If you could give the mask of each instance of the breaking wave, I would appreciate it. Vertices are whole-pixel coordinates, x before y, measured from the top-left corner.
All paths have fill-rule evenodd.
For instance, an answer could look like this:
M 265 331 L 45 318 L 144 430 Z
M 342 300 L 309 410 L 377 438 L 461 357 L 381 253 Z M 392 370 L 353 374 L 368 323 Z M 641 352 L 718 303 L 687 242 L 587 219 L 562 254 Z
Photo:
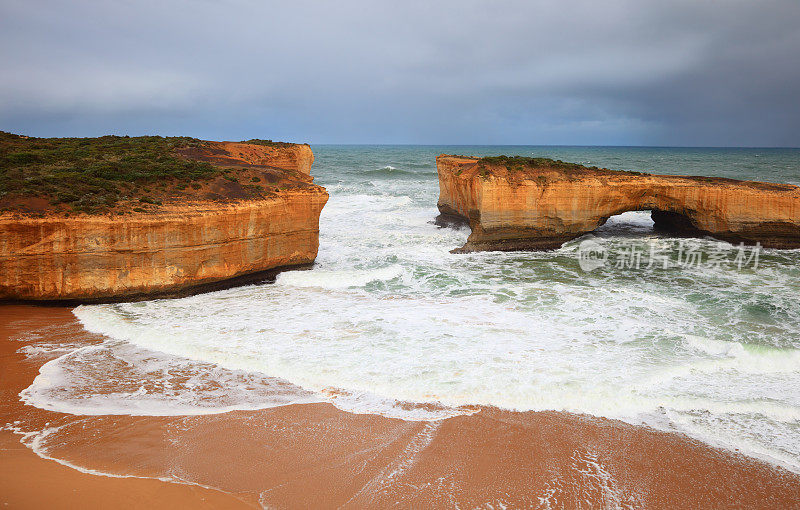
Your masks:
M 53 346 L 49 354 L 59 356 L 43 366 L 35 382 L 21 394 L 30 405 L 77 414 L 202 414 L 310 402 L 328 402 L 346 411 L 420 420 L 435 420 L 472 412 L 480 404 L 520 410 L 556 410 L 590 414 L 675 430 L 800 469 L 800 283 L 800 251 L 764 251 L 757 270 L 627 270 L 610 267 L 588 273 L 581 271 L 575 254 L 579 241 L 552 252 L 450 254 L 451 249 L 464 244 L 469 231 L 438 228 L 428 222 L 435 216 L 438 186 L 430 165 L 437 149 L 396 149 L 403 168 L 421 169 L 420 173 L 381 165 L 383 156 L 367 151 L 326 163 L 325 152 L 320 153 L 314 177 L 332 192 L 322 215 L 319 256 L 313 270 L 281 273 L 274 284 L 255 285 L 181 299 L 78 307 L 74 312 L 88 332 L 103 334 L 110 340 L 92 347 Z M 654 242 L 669 248 L 669 241 L 653 231 L 648 212 L 632 212 L 612 218 L 594 234 L 611 251 L 636 243 L 643 252 Z M 720 248 L 716 240 L 686 240 L 699 251 Z M 26 355 L 48 354 L 48 347 L 37 346 Z M 731 169 L 727 159 L 720 172 Z

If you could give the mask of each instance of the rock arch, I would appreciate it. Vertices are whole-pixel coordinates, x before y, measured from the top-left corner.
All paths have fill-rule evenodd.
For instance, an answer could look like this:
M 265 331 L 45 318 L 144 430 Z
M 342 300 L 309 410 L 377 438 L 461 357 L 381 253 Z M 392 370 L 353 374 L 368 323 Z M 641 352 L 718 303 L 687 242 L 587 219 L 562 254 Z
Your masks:
M 472 232 L 466 245 L 458 251 L 551 249 L 595 229 L 612 216 L 628 211 L 651 210 L 656 227 L 691 235 L 709 235 L 719 239 L 778 248 L 800 248 L 800 186 L 706 177 L 659 175 L 615 171 L 535 158 L 476 158 L 442 155 L 437 158 L 440 189 L 439 208 L 443 218 L 460 219 L 469 222 Z

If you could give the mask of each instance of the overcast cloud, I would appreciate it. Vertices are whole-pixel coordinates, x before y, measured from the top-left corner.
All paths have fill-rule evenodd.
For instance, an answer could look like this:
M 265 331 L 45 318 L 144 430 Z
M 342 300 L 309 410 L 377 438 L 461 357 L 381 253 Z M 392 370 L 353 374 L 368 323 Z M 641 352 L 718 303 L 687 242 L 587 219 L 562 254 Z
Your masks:
M 121 134 L 181 134 L 213 139 L 267 138 L 318 143 L 596 144 L 647 145 L 800 146 L 800 3 L 796 0 L 718 0 L 666 1 L 634 0 L 533 2 L 460 0 L 436 2 L 197 0 L 64 1 L 0 0 L 0 129 L 38 136 Z

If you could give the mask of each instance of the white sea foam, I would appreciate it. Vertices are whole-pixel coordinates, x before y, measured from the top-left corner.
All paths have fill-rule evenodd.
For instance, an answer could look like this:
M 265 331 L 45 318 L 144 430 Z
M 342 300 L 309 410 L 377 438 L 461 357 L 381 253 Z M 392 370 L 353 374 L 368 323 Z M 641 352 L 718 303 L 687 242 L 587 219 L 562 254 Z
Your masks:
M 294 271 L 281 273 L 278 277 L 278 283 L 280 284 L 298 287 L 316 287 L 330 289 L 342 289 L 352 287 L 362 287 L 372 282 L 390 280 L 401 277 L 404 269 L 399 265 L 394 265 L 373 269 L 364 270 L 318 271 Z
M 56 342 L 50 343 L 46 342 L 41 342 L 43 343 L 29 344 L 22 347 L 17 351 L 23 354 L 28 358 L 46 357 L 50 357 L 54 355 L 60 356 L 74 351 L 85 345 L 83 342 L 63 342 L 65 343 Z
M 104 415 L 117 414 L 140 415 L 184 415 L 213 414 L 237 410 L 249 410 L 273 407 L 294 403 L 320 402 L 320 397 L 280 380 L 259 374 L 224 369 L 212 364 L 192 362 L 186 359 L 148 351 L 127 343 L 109 342 L 104 344 L 77 349 L 44 364 L 32 384 L 19 394 L 24 402 L 51 411 L 81 415 Z
M 683 336 L 689 346 L 702 352 L 712 355 L 713 359 L 706 359 L 685 366 L 689 370 L 708 372 L 728 370 L 734 370 L 743 374 L 751 373 L 758 374 L 784 373 L 791 374 L 796 374 L 800 365 L 800 350 L 762 346 L 748 346 L 737 342 L 711 339 L 689 334 Z
M 147 477 L 107 472 L 84 467 L 52 455 L 49 450 L 46 443 L 49 438 L 55 436 L 64 427 L 46 427 L 42 430 L 30 431 L 25 431 L 15 426 L 7 426 L 7 429 L 22 436 L 21 442 L 31 449 L 35 454 L 44 459 L 51 460 L 67 467 L 74 469 L 83 473 L 98 476 L 103 476 L 113 478 L 146 478 L 155 479 L 166 482 L 184 483 L 183 481 L 172 477 Z M 198 484 L 192 484 L 194 485 L 203 486 Z
M 52 427 L 48 426 L 40 430 L 28 431 L 22 429 L 15 424 L 6 425 L 5 429 L 21 436 L 21 442 L 33 451 L 40 458 L 53 461 L 59 464 L 83 473 L 98 476 L 123 479 L 128 478 L 158 480 L 164 482 L 195 486 L 211 490 L 218 491 L 218 488 L 195 482 L 185 480 L 174 473 L 169 476 L 146 476 L 131 474 L 125 474 L 99 470 L 83 466 L 51 454 L 51 448 L 48 442 L 51 438 L 59 437 L 59 433 L 63 430 L 63 426 Z
M 442 405 L 424 405 L 411 402 L 402 402 L 363 391 L 357 392 L 321 386 L 317 391 L 310 391 L 258 371 L 251 360 L 219 357 L 216 363 L 207 363 L 139 347 L 129 342 L 109 341 L 102 344 L 76 348 L 44 364 L 31 385 L 19 394 L 23 402 L 47 410 L 78 415 L 135 415 L 158 416 L 216 414 L 239 410 L 255 410 L 300 403 L 328 402 L 345 411 L 360 414 L 380 414 L 389 417 L 415 421 L 431 421 L 474 412 L 468 409 L 457 409 Z M 143 333 L 123 324 L 117 329 L 118 335 L 132 338 Z M 226 368 L 222 366 L 248 366 L 249 371 Z M 196 360 L 204 358 L 202 353 L 195 352 L 190 355 Z
M 47 364 L 23 397 L 32 405 L 79 414 L 189 414 L 264 407 L 302 401 L 324 401 L 348 411 L 422 420 L 435 420 L 469 412 L 476 403 L 522 410 L 561 410 L 598 415 L 682 431 L 710 441 L 775 459 L 800 471 L 800 313 L 797 277 L 798 252 L 765 252 L 757 270 L 691 269 L 581 272 L 575 257 L 578 241 L 552 252 L 450 254 L 449 250 L 464 243 L 469 230 L 440 229 L 428 222 L 436 215 L 436 177 L 375 180 L 343 171 L 316 177 L 333 191 L 321 217 L 320 252 L 313 270 L 283 273 L 273 285 L 252 286 L 175 300 L 79 307 L 74 312 L 86 329 L 115 339 L 94 348 L 68 353 Z M 653 232 L 648 212 L 631 212 L 613 218 L 594 235 L 611 249 L 634 241 L 645 251 L 653 243 L 668 249 L 671 243 Z M 717 241 L 686 240 L 698 249 L 715 249 Z
M 711 339 L 699 336 L 686 334 L 684 338 L 691 347 L 708 354 L 719 356 L 735 356 L 744 354 L 744 348 L 742 343 Z

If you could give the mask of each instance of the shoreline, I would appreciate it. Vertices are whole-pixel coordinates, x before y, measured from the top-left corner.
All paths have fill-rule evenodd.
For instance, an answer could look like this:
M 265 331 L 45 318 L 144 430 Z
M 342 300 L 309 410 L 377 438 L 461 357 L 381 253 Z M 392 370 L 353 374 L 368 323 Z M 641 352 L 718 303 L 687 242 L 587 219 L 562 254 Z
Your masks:
M 131 507 L 191 506 L 199 508 L 308 507 L 381 508 L 397 502 L 408 505 L 572 507 L 583 504 L 628 508 L 753 507 L 788 507 L 800 505 L 800 475 L 771 464 L 681 435 L 589 416 L 555 412 L 515 412 L 485 407 L 476 413 L 428 423 L 346 413 L 329 404 L 297 404 L 260 410 L 191 416 L 73 416 L 22 405 L 17 394 L 32 382 L 42 364 L 56 356 L 28 358 L 18 349 L 46 339 L 93 343 L 103 338 L 84 331 L 69 308 L 0 304 L 0 348 L 3 378 L 0 386 L 2 425 L 13 422 L 19 430 L 30 431 L 59 428 L 46 443 L 50 456 L 84 468 L 130 478 L 90 475 L 43 458 L 20 442 L 20 436 L 5 427 L 0 434 L 3 459 L 0 480 L 0 502 L 21 506 L 110 506 L 123 501 Z M 160 481 L 167 476 L 187 483 Z M 48 491 L 35 489 L 45 483 Z
M 18 394 L 38 373 L 38 365 L 24 362 L 26 356 L 16 353 L 18 349 L 31 343 L 11 339 L 46 324 L 68 324 L 72 316 L 71 309 L 64 306 L 28 305 L 0 303 L 0 395 L 0 479 L 0 504 L 15 508 L 102 508 L 123 507 L 127 508 L 188 507 L 201 509 L 226 508 L 258 508 L 257 504 L 218 490 L 187 483 L 168 482 L 151 478 L 117 477 L 99 473 L 93 473 L 65 464 L 58 460 L 45 458 L 23 443 L 24 434 L 11 429 L 8 422 L 26 412 L 26 407 L 19 400 Z

